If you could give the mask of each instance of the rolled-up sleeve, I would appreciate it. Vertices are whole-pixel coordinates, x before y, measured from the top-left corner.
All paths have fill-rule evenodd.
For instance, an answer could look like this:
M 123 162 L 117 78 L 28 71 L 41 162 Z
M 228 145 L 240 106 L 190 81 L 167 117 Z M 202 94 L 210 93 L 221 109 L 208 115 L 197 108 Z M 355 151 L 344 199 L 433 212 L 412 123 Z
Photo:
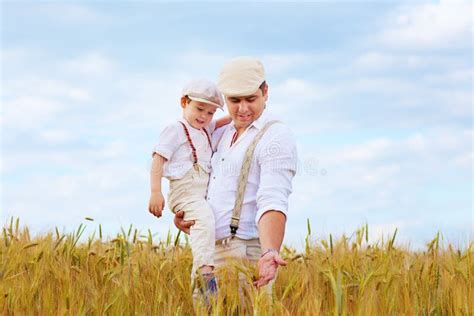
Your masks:
M 256 196 L 257 210 L 255 221 L 257 225 L 262 215 L 269 210 L 281 211 L 286 217 L 288 209 L 288 200 L 292 190 L 292 180 L 296 173 L 297 167 L 297 151 L 295 137 L 287 127 L 283 125 L 262 144 L 257 157 L 260 168 L 260 181 Z M 265 136 L 262 141 L 266 138 Z
M 181 144 L 181 136 L 178 124 L 173 124 L 164 128 L 159 137 L 158 143 L 154 146 L 152 154 L 157 153 L 162 156 L 168 160 L 173 154 Z

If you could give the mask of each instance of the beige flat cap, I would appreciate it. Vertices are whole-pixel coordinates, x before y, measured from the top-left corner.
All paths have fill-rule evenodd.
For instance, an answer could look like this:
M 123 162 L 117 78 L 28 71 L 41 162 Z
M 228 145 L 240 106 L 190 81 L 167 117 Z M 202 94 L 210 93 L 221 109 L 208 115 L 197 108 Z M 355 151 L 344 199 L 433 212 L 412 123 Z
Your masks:
M 265 80 L 264 68 L 262 63 L 258 59 L 250 57 L 238 57 L 224 64 L 219 75 L 217 86 L 220 92 L 226 96 L 243 96 L 250 95 L 256 92 L 259 87 Z
M 215 84 L 208 80 L 204 79 L 198 79 L 190 82 L 183 88 L 182 92 L 182 96 L 188 96 L 192 100 L 209 104 L 213 105 L 222 110 L 224 103 L 223 98 L 221 94 L 218 90 Z

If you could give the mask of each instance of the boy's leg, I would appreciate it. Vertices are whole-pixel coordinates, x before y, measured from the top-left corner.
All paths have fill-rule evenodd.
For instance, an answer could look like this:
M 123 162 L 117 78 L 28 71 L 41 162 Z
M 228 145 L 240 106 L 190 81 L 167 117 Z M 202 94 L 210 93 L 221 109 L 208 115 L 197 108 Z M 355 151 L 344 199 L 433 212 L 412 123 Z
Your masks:
M 195 220 L 195 224 L 191 227 L 189 239 L 193 256 L 193 263 L 191 277 L 192 284 L 197 280 L 197 273 L 200 267 L 206 266 L 210 266 L 214 267 L 215 226 L 214 216 L 212 210 L 205 199 L 207 190 L 207 186 L 209 179 L 209 175 L 201 168 L 196 169 L 192 167 L 182 179 L 177 180 L 173 180 L 170 184 L 169 204 L 173 212 L 181 210 L 185 212 L 184 220 Z M 217 284 L 211 275 L 201 275 L 201 280 L 206 279 L 209 281 L 205 283 L 206 289 L 209 288 L 211 293 L 215 293 Z M 193 303 L 196 303 L 195 299 L 199 294 L 196 287 L 193 297 Z
M 198 271 L 199 268 L 205 266 L 214 266 L 215 240 L 215 232 L 214 217 L 212 211 L 205 200 L 191 203 L 186 206 L 184 220 L 195 220 L 195 224 L 190 229 L 190 233 L 189 238 L 193 256 L 193 273 Z
M 204 266 L 214 268 L 215 264 L 214 260 L 215 246 L 215 234 L 214 217 L 212 211 L 206 201 L 204 200 L 187 205 L 186 209 L 191 210 L 185 212 L 184 220 L 195 220 L 195 224 L 191 227 L 189 239 L 193 255 L 193 263 L 191 275 L 191 280 L 194 285 L 193 296 L 193 304 L 196 309 L 200 302 L 203 307 L 210 309 L 210 302 L 216 297 L 218 285 L 213 272 L 209 273 L 201 273 L 200 269 Z
M 174 213 L 181 210 L 185 212 L 184 220 L 194 220 L 195 224 L 190 228 L 190 243 L 193 254 L 193 272 L 197 271 L 198 268 L 204 266 L 214 266 L 213 262 L 215 239 L 215 233 L 214 216 L 212 210 L 205 199 L 206 195 L 209 176 L 200 166 L 198 169 L 192 168 L 188 171 L 184 177 L 178 180 L 173 180 L 170 182 L 169 205 Z

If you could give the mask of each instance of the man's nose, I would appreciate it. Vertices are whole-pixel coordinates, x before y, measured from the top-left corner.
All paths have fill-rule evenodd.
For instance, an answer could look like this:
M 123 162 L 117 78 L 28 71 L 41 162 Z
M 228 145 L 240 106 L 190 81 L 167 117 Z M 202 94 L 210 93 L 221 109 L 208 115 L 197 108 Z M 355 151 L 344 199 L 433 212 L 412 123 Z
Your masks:
M 244 100 L 242 100 L 239 104 L 239 112 L 246 112 L 248 109 L 248 105 L 246 101 Z

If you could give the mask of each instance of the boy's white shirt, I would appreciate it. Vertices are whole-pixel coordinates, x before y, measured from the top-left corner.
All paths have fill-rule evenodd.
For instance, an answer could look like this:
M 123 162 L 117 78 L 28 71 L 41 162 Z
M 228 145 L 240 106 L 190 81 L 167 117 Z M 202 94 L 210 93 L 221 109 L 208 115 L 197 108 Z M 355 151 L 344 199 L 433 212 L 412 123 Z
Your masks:
M 183 127 L 179 122 L 185 123 L 197 153 L 198 163 L 206 172 L 210 173 L 211 169 L 211 164 L 212 148 L 210 148 L 207 136 L 203 130 L 194 128 L 183 118 L 178 121 L 165 127 L 161 133 L 158 142 L 153 149 L 153 153 L 157 153 L 167 159 L 164 165 L 163 176 L 171 180 L 176 179 L 181 179 L 189 169 L 193 167 L 193 161 L 192 150 L 188 141 Z M 216 120 L 212 120 L 210 124 L 206 128 L 210 137 L 215 129 L 216 124 Z

